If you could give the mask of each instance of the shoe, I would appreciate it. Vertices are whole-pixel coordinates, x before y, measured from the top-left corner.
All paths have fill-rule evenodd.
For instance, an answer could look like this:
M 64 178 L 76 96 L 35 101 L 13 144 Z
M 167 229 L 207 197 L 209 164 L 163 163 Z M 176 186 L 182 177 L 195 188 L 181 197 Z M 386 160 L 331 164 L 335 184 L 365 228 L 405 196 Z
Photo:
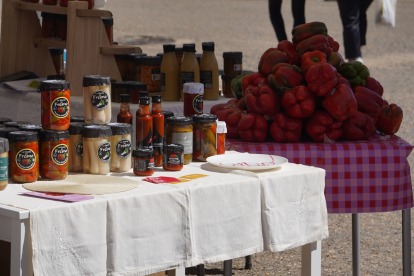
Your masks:
M 358 57 L 356 58 L 348 59 L 348 62 L 354 61 L 358 61 L 362 63 L 363 63 L 363 61 L 362 57 Z

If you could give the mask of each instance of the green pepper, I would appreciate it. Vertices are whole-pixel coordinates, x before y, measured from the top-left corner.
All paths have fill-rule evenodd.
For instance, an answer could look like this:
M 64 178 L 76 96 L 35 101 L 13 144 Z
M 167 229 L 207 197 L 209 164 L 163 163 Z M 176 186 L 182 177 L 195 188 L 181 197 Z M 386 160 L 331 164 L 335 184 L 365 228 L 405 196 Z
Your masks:
M 245 73 L 243 74 L 238 76 L 232 80 L 231 84 L 231 88 L 233 93 L 237 100 L 239 100 L 243 97 L 242 92 L 242 88 L 241 83 L 244 77 L 248 75 L 250 75 L 250 73 Z
M 342 64 L 338 69 L 338 71 L 342 76 L 348 80 L 352 87 L 354 87 L 358 85 L 363 86 L 365 86 L 366 82 L 370 77 L 370 73 L 367 67 L 360 62 L 358 61 L 350 61 L 352 62 L 347 62 Z

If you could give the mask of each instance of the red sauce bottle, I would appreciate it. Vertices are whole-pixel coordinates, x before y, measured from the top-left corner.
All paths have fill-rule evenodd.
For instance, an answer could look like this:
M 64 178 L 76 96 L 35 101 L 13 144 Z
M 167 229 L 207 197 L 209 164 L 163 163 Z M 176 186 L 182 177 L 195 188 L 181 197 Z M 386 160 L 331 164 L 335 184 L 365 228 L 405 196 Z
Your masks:
M 163 162 L 163 151 L 164 129 L 164 116 L 162 113 L 161 99 L 161 95 L 153 95 L 152 98 L 152 111 L 151 115 L 153 119 L 153 142 L 155 166 L 158 167 L 162 166 Z
M 121 101 L 120 112 L 117 116 L 117 122 L 120 123 L 127 123 L 132 125 L 133 115 L 134 114 L 130 113 L 130 95 L 126 94 L 122 94 L 120 95 Z
M 140 107 L 137 112 L 136 127 L 136 148 L 148 148 L 153 149 L 153 138 L 152 134 L 153 124 L 153 119 L 151 115 L 149 104 L 150 101 L 148 97 L 140 98 Z

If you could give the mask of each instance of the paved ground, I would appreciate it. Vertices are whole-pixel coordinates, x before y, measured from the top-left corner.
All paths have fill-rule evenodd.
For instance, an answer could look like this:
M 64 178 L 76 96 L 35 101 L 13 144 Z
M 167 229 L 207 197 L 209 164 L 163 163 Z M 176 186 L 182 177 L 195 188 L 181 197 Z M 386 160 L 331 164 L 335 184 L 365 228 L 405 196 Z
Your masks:
M 144 52 L 151 54 L 162 52 L 163 41 L 174 41 L 177 45 L 188 42 L 196 43 L 198 51 L 201 52 L 201 42 L 213 40 L 216 44 L 216 55 L 219 59 L 219 65 L 222 70 L 222 51 L 243 51 L 243 69 L 255 71 L 261 55 L 267 48 L 276 46 L 277 42 L 268 16 L 267 1 L 193 0 L 116 0 L 109 0 L 106 7 L 114 12 L 115 26 L 115 40 L 122 41 L 129 39 L 145 39 L 151 44 L 141 44 Z M 375 1 L 368 10 L 368 26 L 367 45 L 363 50 L 363 57 L 373 76 L 381 82 L 385 89 L 384 98 L 392 102 L 398 103 L 404 110 L 404 120 L 399 135 L 413 144 L 414 136 L 412 131 L 414 114 L 412 110 L 414 101 L 412 85 L 412 75 L 414 71 L 414 33 L 413 26 L 414 2 L 410 0 L 399 0 L 397 6 L 396 28 L 376 27 L 374 21 Z M 401 275 L 401 211 L 391 213 L 367 214 L 361 215 L 361 249 L 362 275 Z M 322 242 L 322 263 L 324 275 L 351 275 L 352 268 L 351 249 L 351 215 L 329 215 L 330 238 Z M 234 260 L 234 275 L 300 275 L 300 249 L 284 252 L 255 254 L 253 258 L 253 270 L 249 271 L 244 270 L 244 258 Z M 307 1 L 306 6 L 306 21 L 322 21 L 326 23 L 330 34 L 342 45 L 342 28 L 336 1 L 321 2 Z M 282 7 L 288 34 L 293 23 L 290 7 L 291 1 L 284 1 Z M 207 264 L 207 274 L 222 274 L 222 263 Z M 195 269 L 187 269 L 188 275 L 196 275 Z M 410 156 L 410 163 L 413 164 L 414 159 Z

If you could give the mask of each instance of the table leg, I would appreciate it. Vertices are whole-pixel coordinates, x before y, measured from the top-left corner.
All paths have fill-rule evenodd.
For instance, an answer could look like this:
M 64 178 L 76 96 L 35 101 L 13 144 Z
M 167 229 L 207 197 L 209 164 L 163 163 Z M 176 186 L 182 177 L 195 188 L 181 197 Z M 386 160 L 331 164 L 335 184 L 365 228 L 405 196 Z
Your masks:
M 205 276 L 205 271 L 204 264 L 199 264 L 201 265 L 197 265 L 197 276 Z
M 226 276 L 231 276 L 232 274 L 232 260 L 228 260 L 224 261 L 224 271 L 223 275 Z
M 21 219 L 11 219 L 11 275 L 15 276 L 16 275 L 22 276 L 23 275 L 33 275 L 32 256 L 32 250 L 31 243 L 30 230 L 29 219 L 19 220 Z
M 252 260 L 251 255 L 249 255 L 245 257 L 245 269 L 250 269 L 248 270 L 252 269 Z
M 321 274 L 321 241 L 319 241 L 308 244 L 302 246 L 302 260 L 301 275 L 304 276 L 320 276 Z
M 403 276 L 410 276 L 411 274 L 411 216 L 411 210 L 409 209 L 404 209 L 406 210 L 402 210 L 402 240 L 403 262 Z
M 360 214 L 356 213 L 353 213 L 352 216 L 352 262 L 353 276 L 360 276 Z
M 185 276 L 185 268 L 176 268 L 178 269 L 169 270 L 167 271 L 167 275 L 170 276 Z

